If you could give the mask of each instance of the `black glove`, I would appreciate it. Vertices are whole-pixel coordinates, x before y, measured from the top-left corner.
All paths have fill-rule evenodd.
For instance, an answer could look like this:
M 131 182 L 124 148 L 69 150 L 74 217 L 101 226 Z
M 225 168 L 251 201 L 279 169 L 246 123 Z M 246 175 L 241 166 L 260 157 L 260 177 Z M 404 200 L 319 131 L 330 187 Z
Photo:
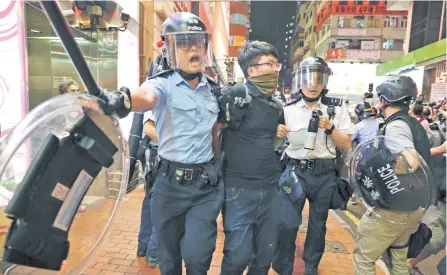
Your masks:
M 234 107 L 242 109 L 244 109 L 248 108 L 250 102 L 246 99 L 239 97 L 235 97 L 233 103 Z
M 106 115 L 111 115 L 115 113 L 120 117 L 118 118 L 123 118 L 127 116 L 131 111 L 131 101 L 130 90 L 126 87 L 120 87 L 119 91 L 113 92 L 109 92 L 101 89 L 101 94 L 98 96 L 100 100 L 99 104 L 101 108 Z

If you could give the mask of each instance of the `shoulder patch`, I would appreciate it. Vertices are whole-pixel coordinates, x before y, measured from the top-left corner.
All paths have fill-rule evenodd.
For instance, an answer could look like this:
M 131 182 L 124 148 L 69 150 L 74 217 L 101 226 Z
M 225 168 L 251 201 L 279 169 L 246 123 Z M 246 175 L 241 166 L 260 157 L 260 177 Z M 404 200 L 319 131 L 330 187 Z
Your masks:
M 174 72 L 174 70 L 172 69 L 168 69 L 170 70 L 165 70 L 161 71 L 156 74 L 152 76 L 147 78 L 147 80 L 159 77 L 164 78 L 166 78 Z
M 325 105 L 331 105 L 338 106 L 342 106 L 343 102 L 343 99 L 333 97 L 323 96 L 321 100 L 321 102 Z
M 285 105 L 286 107 L 297 103 L 297 102 L 301 101 L 302 97 L 297 97 L 299 98 L 294 99 L 291 101 L 287 103 L 285 103 Z

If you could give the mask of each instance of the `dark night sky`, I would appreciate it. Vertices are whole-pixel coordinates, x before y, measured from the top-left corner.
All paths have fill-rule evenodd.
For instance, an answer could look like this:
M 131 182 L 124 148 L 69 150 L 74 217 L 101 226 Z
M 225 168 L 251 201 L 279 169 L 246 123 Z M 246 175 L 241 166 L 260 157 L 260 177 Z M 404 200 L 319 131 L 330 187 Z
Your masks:
M 297 5 L 297 1 L 252 1 L 251 4 L 250 18 L 252 31 L 249 38 L 251 40 L 260 40 L 268 42 L 275 46 L 280 56 L 280 61 L 285 67 L 284 59 L 286 59 L 289 67 L 291 67 L 290 48 L 290 43 L 284 39 L 289 36 L 293 37 L 293 33 L 287 35 L 285 34 L 288 29 L 294 30 L 296 26 L 290 27 L 285 26 L 293 21 L 295 23 L 296 19 L 292 19 L 292 16 L 296 14 Z M 286 50 L 285 46 L 286 42 L 289 46 Z M 285 54 L 287 49 L 287 57 Z

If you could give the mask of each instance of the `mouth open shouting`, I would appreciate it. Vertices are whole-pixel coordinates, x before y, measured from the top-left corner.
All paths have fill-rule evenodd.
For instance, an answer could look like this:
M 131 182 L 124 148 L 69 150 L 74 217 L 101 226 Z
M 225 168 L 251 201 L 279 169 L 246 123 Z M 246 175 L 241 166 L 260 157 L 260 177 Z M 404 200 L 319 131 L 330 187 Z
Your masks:
M 189 61 L 190 65 L 195 66 L 193 67 L 200 66 L 201 68 L 202 64 L 202 60 L 201 56 L 197 54 L 193 54 L 189 59 Z

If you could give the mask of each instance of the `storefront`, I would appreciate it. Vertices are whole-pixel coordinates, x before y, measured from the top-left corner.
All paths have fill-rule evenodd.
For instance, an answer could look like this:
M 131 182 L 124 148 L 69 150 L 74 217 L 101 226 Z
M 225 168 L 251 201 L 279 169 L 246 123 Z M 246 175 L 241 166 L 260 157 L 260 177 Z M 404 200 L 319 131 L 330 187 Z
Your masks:
M 447 47 L 446 39 L 443 39 L 402 56 L 377 66 L 376 73 L 377 76 L 407 75 L 413 78 L 418 86 L 419 94 L 424 95 L 425 101 L 436 101 L 445 98 L 446 92 L 446 45 Z

